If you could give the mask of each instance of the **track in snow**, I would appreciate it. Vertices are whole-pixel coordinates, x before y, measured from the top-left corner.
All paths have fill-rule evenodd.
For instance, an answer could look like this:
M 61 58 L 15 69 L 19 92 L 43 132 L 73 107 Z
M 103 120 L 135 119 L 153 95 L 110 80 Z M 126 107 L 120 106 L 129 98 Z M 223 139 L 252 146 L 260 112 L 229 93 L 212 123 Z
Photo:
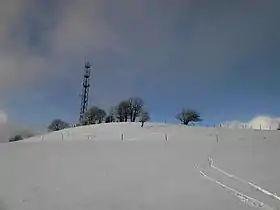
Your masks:
M 257 185 L 252 183 L 253 182 L 249 182 L 237 177 L 233 175 L 228 173 L 214 165 L 214 163 L 213 158 L 212 160 L 210 156 L 208 159 L 209 159 L 209 163 L 210 167 L 214 169 L 228 177 L 236 180 L 243 183 L 248 185 L 254 189 L 264 194 L 280 201 L 280 197 L 275 194 L 277 193 L 273 193 L 265 189 L 264 189 Z
M 266 210 L 274 210 L 272 207 L 265 203 L 255 198 L 249 196 L 221 182 L 210 176 L 202 169 L 200 169 L 199 165 L 196 165 L 195 168 L 200 171 L 199 172 L 201 176 L 214 183 L 218 185 L 224 189 L 228 191 L 234 196 L 241 200 L 244 203 L 251 206 L 256 208 L 260 208 Z M 273 193 L 257 185 L 242 179 L 232 174 L 228 173 L 215 165 L 213 159 L 212 159 L 209 154 L 208 159 L 208 166 L 213 169 L 229 178 L 230 178 L 243 184 L 247 185 L 257 191 L 278 201 L 280 201 L 280 197 L 275 194 L 277 193 Z M 219 143 L 219 139 L 217 134 L 216 137 L 216 146 L 213 147 L 211 152 L 209 153 L 212 154 L 214 150 L 217 146 Z
M 238 198 L 243 202 L 253 207 L 260 208 L 266 210 L 274 210 L 273 208 L 263 202 L 260 201 L 234 189 L 228 186 L 227 185 L 220 182 L 206 174 L 204 171 L 200 170 L 200 175 L 217 184 L 221 187 L 227 190 L 233 195 Z

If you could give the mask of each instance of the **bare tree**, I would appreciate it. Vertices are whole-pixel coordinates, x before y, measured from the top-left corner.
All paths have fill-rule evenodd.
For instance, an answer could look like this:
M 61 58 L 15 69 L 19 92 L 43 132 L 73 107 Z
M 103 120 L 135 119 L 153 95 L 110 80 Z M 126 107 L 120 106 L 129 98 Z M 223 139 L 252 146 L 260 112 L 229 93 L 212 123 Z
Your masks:
M 12 137 L 9 139 L 9 142 L 13 142 L 22 140 L 24 138 L 20 135 L 16 135 Z
M 129 107 L 129 116 L 131 121 L 134 122 L 135 122 L 137 117 L 139 117 L 139 116 L 143 110 L 144 102 L 140 97 L 132 97 L 128 99 Z
M 149 113 L 147 111 L 143 111 L 140 115 L 139 123 L 140 121 L 141 123 L 141 127 L 143 127 L 145 122 L 149 121 L 150 119 Z
M 48 126 L 48 130 L 51 131 L 56 131 L 64 129 L 69 127 L 69 124 L 68 123 L 63 121 L 59 119 L 54 119 L 56 120 L 53 120 L 51 124 Z
M 108 113 L 108 114 L 105 119 L 105 123 L 109 123 L 117 121 L 116 120 L 116 112 L 115 107 L 114 107 L 110 109 Z
M 128 119 L 130 112 L 130 105 L 128 101 L 126 100 L 122 101 L 121 101 L 116 108 L 116 116 L 119 122 L 127 122 L 128 120 Z
M 182 109 L 182 111 L 177 115 L 177 119 L 178 119 L 183 123 L 181 124 L 187 125 L 191 122 L 199 122 L 203 120 L 200 118 L 200 114 L 196 111 L 191 109 Z
M 87 111 L 84 115 L 82 122 L 83 125 L 98 124 L 99 122 L 99 124 L 103 122 L 103 121 L 106 116 L 106 112 L 102 109 L 98 108 L 100 107 L 94 106 L 87 110 Z

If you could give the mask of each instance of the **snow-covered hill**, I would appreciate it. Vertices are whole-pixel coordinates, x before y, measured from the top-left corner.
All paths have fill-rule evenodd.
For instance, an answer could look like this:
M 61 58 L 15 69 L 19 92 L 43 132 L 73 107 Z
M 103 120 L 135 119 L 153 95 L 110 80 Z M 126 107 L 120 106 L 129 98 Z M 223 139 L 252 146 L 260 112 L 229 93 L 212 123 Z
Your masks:
M 17 142 L 0 144 L 0 210 L 16 209 L 25 210 L 55 210 L 122 209 L 154 209 L 192 209 L 211 210 L 250 209 L 254 208 L 267 209 L 275 209 L 280 208 L 280 183 L 278 179 L 280 175 L 278 164 L 280 157 L 280 131 L 262 131 L 218 128 L 186 127 L 179 125 L 154 124 L 150 123 L 141 128 L 139 124 L 127 123 L 115 123 L 73 128 L 51 133 Z

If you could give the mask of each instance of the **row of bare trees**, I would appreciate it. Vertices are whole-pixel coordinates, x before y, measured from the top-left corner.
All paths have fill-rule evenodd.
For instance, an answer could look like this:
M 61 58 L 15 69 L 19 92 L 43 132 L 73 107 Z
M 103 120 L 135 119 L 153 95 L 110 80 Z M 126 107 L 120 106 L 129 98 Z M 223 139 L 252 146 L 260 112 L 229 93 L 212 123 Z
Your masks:
M 143 127 L 145 122 L 149 121 L 150 119 L 149 113 L 147 111 L 144 107 L 144 102 L 142 98 L 136 97 L 130 97 L 129 99 L 121 101 L 115 106 L 110 109 L 108 113 L 103 109 L 96 106 L 90 107 L 84 115 L 81 124 L 84 125 L 98 124 L 102 123 L 121 122 L 137 122 L 135 121 L 141 122 L 141 126 Z M 69 127 L 69 124 L 59 119 L 55 119 L 48 128 L 51 131 L 57 131 Z
M 96 106 L 94 106 L 88 109 L 88 110 L 84 115 L 82 122 L 83 125 L 96 124 L 103 123 L 103 122 L 107 123 L 114 122 L 135 122 L 136 120 L 143 123 L 149 120 L 149 116 L 148 112 L 144 109 L 144 102 L 141 98 L 137 97 L 133 98 L 133 97 L 130 98 L 122 101 L 117 105 L 116 106 L 111 108 L 108 114 L 102 109 Z
M 119 122 L 137 122 L 135 121 L 141 122 L 141 127 L 143 127 L 145 122 L 149 121 L 150 119 L 149 113 L 147 111 L 144 106 L 144 100 L 138 97 L 131 97 L 128 99 L 120 101 L 117 105 L 111 108 L 108 113 L 103 109 L 96 106 L 90 107 L 84 115 L 82 120 L 81 125 L 87 125 L 104 123 Z M 198 122 L 202 121 L 198 112 L 192 109 L 182 109 L 176 117 L 182 124 L 187 125 L 191 122 Z M 69 124 L 59 119 L 55 119 L 48 128 L 51 131 L 56 131 L 61 130 L 70 126 Z

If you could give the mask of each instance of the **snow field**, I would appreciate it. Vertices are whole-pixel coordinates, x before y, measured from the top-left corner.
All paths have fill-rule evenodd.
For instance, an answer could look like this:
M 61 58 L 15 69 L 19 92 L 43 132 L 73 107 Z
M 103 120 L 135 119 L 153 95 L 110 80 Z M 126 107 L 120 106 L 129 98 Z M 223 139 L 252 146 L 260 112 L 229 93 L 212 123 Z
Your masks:
M 280 203 L 273 193 L 280 194 L 278 161 L 280 157 L 279 152 L 279 133 L 275 131 L 266 132 L 261 131 L 215 128 L 189 127 L 149 123 L 142 129 L 139 124 L 127 123 L 117 124 L 113 123 L 67 129 L 63 131 L 55 132 L 21 141 L 12 143 L 5 143 L 0 145 L 0 210 L 20 209 L 27 210 L 65 209 L 69 210 L 84 209 L 176 209 L 208 209 L 212 210 L 249 209 L 257 208 L 270 210 L 278 208 Z M 248 182 L 252 183 L 260 188 L 250 186 Z M 211 178 L 205 177 L 203 173 Z

